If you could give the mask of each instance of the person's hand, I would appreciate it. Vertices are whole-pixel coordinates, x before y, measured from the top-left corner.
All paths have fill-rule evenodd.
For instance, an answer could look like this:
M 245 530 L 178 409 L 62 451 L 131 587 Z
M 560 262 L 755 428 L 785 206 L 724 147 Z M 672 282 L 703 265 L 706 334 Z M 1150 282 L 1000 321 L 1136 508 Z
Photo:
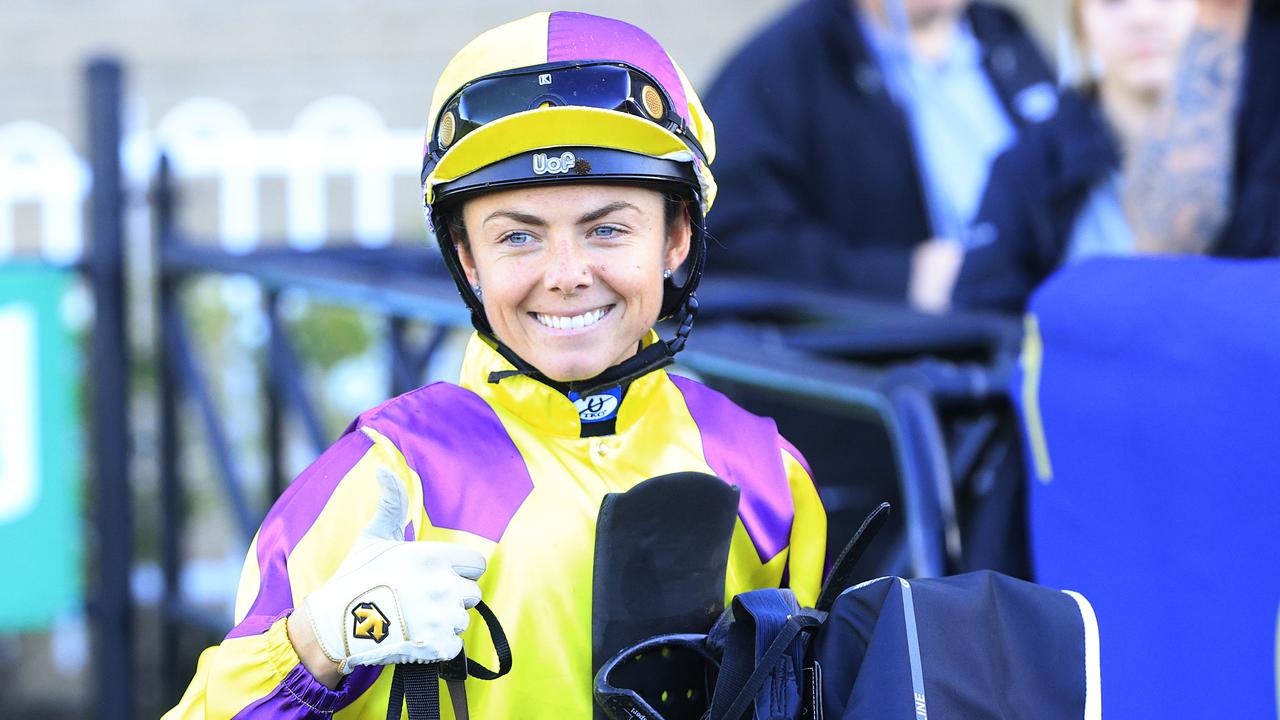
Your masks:
M 931 238 L 917 245 L 912 252 L 908 294 L 909 303 L 916 310 L 929 313 L 942 313 L 949 309 L 952 294 L 964 257 L 964 249 L 958 241 L 950 238 Z
M 404 535 L 408 501 L 401 483 L 385 466 L 375 471 L 380 490 L 379 508 L 333 577 L 304 598 L 299 609 L 290 619 L 289 636 L 305 665 L 321 681 L 334 678 L 331 668 L 315 668 L 305 654 L 313 640 L 339 673 L 348 674 L 357 666 L 447 660 L 456 657 L 463 647 L 459 635 L 469 624 L 468 610 L 479 602 L 482 596 L 476 581 L 487 567 L 484 556 L 462 545 L 433 542 L 405 542 Z

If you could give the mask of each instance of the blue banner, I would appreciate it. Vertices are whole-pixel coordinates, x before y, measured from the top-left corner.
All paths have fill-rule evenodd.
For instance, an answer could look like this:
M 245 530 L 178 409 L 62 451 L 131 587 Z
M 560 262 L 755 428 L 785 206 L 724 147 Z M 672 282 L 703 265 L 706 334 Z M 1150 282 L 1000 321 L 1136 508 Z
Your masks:
M 1108 716 L 1119 718 L 1277 718 L 1277 621 L 1280 605 L 1280 437 L 1280 262 L 1183 257 L 1094 260 L 1062 270 L 1033 297 L 1021 377 L 1015 390 L 1027 431 L 1031 472 L 1028 509 L 1037 582 L 1080 591 L 1094 604 L 1100 628 L 1103 708 Z

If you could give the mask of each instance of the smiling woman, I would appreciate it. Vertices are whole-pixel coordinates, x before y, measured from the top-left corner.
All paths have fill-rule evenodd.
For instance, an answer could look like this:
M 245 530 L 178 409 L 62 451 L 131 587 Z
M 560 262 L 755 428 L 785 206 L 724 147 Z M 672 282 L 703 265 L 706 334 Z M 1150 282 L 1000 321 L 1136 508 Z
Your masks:
M 589 379 L 637 354 L 642 340 L 657 321 L 662 302 L 664 271 L 679 266 L 688 254 L 691 234 L 687 213 L 667 222 L 664 197 L 655 190 L 612 185 L 572 184 L 557 186 L 514 189 L 483 195 L 467 202 L 463 209 L 468 242 L 459 246 L 459 256 L 470 284 L 482 289 L 483 308 L 496 337 L 510 349 L 553 380 L 565 382 Z
M 391 400 L 359 416 L 343 437 L 298 478 L 268 514 L 246 561 L 234 628 L 222 644 L 206 651 L 187 694 L 169 717 L 360 717 L 399 717 L 388 665 L 453 659 L 465 643 L 470 657 L 491 661 L 489 632 L 470 625 L 467 613 L 482 597 L 502 622 L 514 662 L 499 680 L 466 684 L 467 702 L 474 717 L 590 718 L 592 676 L 616 648 L 616 622 L 641 632 L 705 632 L 723 599 L 745 590 L 789 585 L 802 605 L 814 603 L 824 562 L 825 516 L 804 460 L 769 420 L 746 413 L 714 390 L 664 371 L 691 333 L 705 251 L 704 217 L 715 197 L 713 127 L 680 69 L 651 36 L 630 24 L 590 15 L 559 12 L 534 15 L 487 32 L 459 51 L 436 85 L 423 157 L 422 190 L 428 219 L 475 327 L 458 384 L 437 383 Z M 727 498 L 723 536 L 645 527 L 634 537 L 618 537 L 601 509 L 607 500 L 657 478 L 670 506 L 651 508 L 655 524 L 679 508 L 705 519 L 715 513 L 688 498 Z M 657 594 L 627 593 L 621 607 L 609 607 L 603 579 L 638 573 L 628 582 Z M 676 336 L 663 340 L 654 327 L 661 318 L 679 319 Z M 680 572 L 663 563 L 656 547 L 678 548 Z M 672 607 L 695 607 L 674 626 Z M 636 563 L 616 560 L 622 547 Z

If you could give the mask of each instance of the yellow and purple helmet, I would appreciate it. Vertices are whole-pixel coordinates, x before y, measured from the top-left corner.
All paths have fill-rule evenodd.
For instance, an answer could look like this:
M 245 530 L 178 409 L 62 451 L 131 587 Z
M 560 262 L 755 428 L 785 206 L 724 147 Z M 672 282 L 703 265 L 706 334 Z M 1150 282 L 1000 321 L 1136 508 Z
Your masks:
M 447 64 L 434 90 L 423 151 L 422 188 L 425 212 L 478 330 L 490 332 L 481 302 L 464 279 L 443 216 L 461 200 L 487 190 L 560 182 L 609 182 L 653 187 L 688 198 L 694 239 L 684 272 L 667 282 L 661 314 L 662 319 L 697 307 L 690 299 L 700 277 L 705 255 L 704 217 L 715 198 L 715 182 L 708 168 L 715 154 L 714 129 L 691 85 L 676 63 L 646 31 L 622 21 L 576 12 L 541 12 L 490 30 L 471 41 Z

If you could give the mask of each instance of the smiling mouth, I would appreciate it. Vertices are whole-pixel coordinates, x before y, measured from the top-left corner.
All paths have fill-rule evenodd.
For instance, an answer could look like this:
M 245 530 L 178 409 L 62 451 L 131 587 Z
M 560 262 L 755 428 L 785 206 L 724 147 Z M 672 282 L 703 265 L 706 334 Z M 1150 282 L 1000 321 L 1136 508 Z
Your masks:
M 597 323 L 609 313 L 614 306 L 608 305 L 577 315 L 571 316 L 553 315 L 533 312 L 529 314 L 540 324 L 551 329 L 562 330 L 575 330 L 589 327 Z

